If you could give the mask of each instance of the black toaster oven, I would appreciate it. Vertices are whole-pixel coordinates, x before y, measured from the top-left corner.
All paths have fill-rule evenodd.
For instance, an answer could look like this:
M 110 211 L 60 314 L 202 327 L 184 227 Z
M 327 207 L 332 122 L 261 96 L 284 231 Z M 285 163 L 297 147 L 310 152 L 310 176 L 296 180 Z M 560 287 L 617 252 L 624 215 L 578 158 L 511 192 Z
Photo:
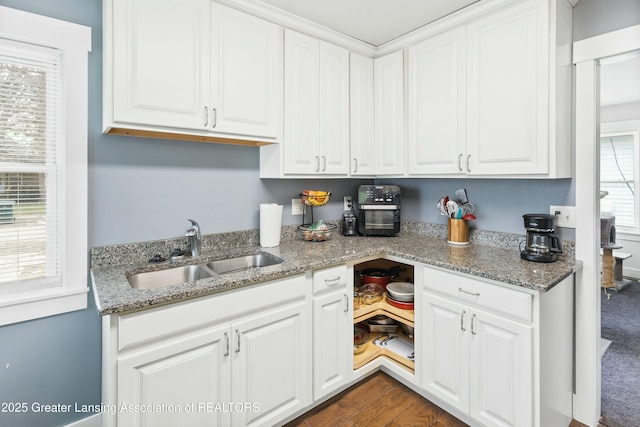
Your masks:
M 360 234 L 364 236 L 395 236 L 400 230 L 400 187 L 393 185 L 360 185 L 358 188 L 358 229 Z

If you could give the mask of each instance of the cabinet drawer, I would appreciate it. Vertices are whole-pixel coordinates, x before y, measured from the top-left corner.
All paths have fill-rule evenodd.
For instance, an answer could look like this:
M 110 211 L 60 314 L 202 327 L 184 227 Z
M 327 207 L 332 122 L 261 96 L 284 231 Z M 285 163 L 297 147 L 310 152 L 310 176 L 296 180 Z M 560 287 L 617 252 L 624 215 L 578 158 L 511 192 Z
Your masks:
M 429 268 L 425 268 L 425 289 L 456 298 L 460 302 L 480 308 L 485 308 L 497 313 L 509 316 L 522 321 L 532 322 L 532 295 L 527 293 L 509 289 L 455 274 Z
M 315 294 L 326 290 L 341 289 L 347 287 L 347 268 L 344 264 L 340 266 L 332 267 L 315 271 L 313 273 L 313 293 Z

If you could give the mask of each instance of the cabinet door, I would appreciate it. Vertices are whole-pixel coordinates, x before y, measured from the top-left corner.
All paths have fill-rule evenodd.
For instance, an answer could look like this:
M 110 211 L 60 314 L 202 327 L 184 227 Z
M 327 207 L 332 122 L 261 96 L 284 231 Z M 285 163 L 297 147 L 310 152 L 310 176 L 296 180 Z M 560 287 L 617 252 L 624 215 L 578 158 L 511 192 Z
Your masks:
M 468 308 L 452 301 L 427 293 L 423 293 L 423 321 L 422 328 L 424 360 L 423 375 L 423 387 L 427 390 L 461 411 L 468 412 L 469 406 L 469 341 L 467 334 L 470 313 Z
M 269 310 L 232 325 L 232 375 L 233 381 L 232 402 L 245 402 L 255 405 L 250 409 L 232 413 L 232 425 L 255 426 L 262 425 L 269 426 L 305 407 L 311 403 L 312 376 L 311 369 L 311 321 L 308 305 L 305 301 L 280 307 L 273 307 Z
M 349 53 L 346 49 L 324 42 L 320 42 L 319 49 L 320 80 L 319 109 L 320 136 L 318 153 L 320 154 L 321 164 L 320 172 L 324 174 L 349 174 L 349 157 L 350 153 L 349 140 L 350 135 L 349 126 Z
M 351 136 L 350 145 L 351 149 L 350 170 L 351 175 L 375 175 L 374 120 L 374 82 L 373 59 L 359 54 L 350 53 L 350 96 Z
M 284 66 L 285 90 L 284 155 L 284 174 L 312 174 L 319 173 L 321 168 L 320 154 L 317 150 L 319 138 L 319 40 L 290 30 L 285 30 L 285 62 Z
M 123 426 L 219 426 L 229 425 L 228 411 L 215 410 L 205 405 L 230 401 L 230 376 L 229 327 L 208 329 L 201 332 L 170 340 L 163 344 L 150 346 L 146 349 L 119 358 L 117 363 L 118 391 L 118 425 Z
M 411 47 L 408 51 L 408 106 L 408 173 L 413 174 L 464 174 L 465 148 L 465 61 L 465 52 L 466 33 L 464 28 L 457 28 Z
M 209 6 L 210 0 L 114 0 L 113 5 L 113 71 L 114 121 L 119 122 L 181 128 L 204 129 L 208 119 L 204 111 L 209 101 Z
M 470 382 L 471 401 L 470 416 L 487 426 L 533 426 L 533 394 L 532 327 L 514 322 L 480 311 L 473 311 L 470 320 L 471 343 L 470 348 L 471 373 Z
M 469 173 L 474 175 L 521 174 L 543 174 L 548 172 L 548 147 L 549 143 L 548 124 L 548 21 L 541 12 L 544 2 L 528 1 L 469 24 L 467 31 L 467 63 L 468 71 L 467 110 L 467 147 L 469 158 Z
M 279 125 L 282 115 L 282 31 L 280 27 L 270 22 L 216 3 L 211 3 L 211 44 L 212 56 L 211 63 L 212 93 L 210 129 L 230 133 L 276 138 L 279 130 Z
M 378 175 L 403 173 L 404 163 L 403 159 L 404 153 L 404 103 L 403 52 L 400 51 L 375 59 L 374 63 L 375 101 L 375 141 L 376 171 Z
M 353 353 L 350 347 L 350 342 L 352 338 L 353 322 L 349 308 L 349 298 L 346 291 L 332 293 L 315 297 L 313 305 L 313 326 L 314 394 L 314 401 L 347 383 L 351 367 L 353 363 Z

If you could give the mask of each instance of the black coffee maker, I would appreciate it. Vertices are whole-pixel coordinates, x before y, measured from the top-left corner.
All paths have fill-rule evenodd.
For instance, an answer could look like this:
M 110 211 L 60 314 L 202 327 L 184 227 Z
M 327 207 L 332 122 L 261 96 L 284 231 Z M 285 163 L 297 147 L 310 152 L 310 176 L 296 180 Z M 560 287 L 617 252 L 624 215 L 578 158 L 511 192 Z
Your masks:
M 521 258 L 526 260 L 538 262 L 555 262 L 563 251 L 560 239 L 555 232 L 555 216 L 548 214 L 523 214 L 525 228 L 527 233 L 525 249 L 521 251 Z

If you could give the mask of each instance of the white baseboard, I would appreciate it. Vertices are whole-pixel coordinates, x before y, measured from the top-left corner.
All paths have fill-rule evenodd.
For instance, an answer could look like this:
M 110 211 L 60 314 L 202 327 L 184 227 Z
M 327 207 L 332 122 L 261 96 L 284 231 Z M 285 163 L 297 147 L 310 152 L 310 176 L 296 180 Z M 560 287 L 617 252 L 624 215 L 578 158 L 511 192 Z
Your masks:
M 64 427 L 101 427 L 102 423 L 102 414 L 94 414 L 94 415 L 87 417 L 67 425 Z
M 636 268 L 628 267 L 623 265 L 623 276 L 635 278 L 640 278 L 640 269 Z

